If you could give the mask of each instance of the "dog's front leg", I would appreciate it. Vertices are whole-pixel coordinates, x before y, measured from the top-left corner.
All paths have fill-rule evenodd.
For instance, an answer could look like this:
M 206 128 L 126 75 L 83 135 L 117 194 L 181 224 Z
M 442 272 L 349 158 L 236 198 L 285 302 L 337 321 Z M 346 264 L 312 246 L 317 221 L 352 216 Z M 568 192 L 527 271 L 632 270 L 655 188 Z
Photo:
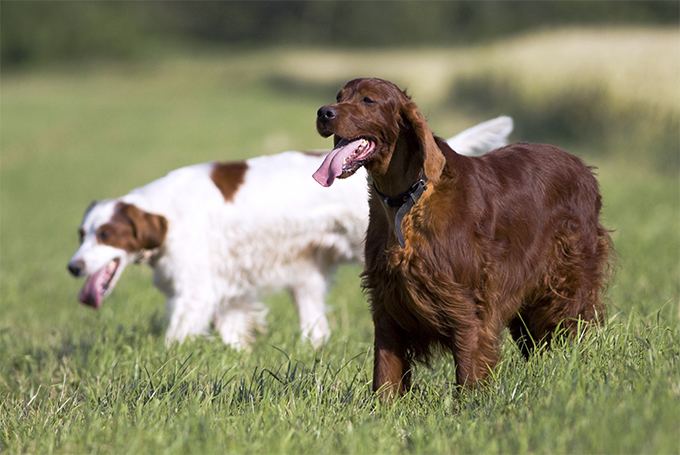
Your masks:
M 455 323 L 455 332 L 453 338 L 454 343 L 453 350 L 456 367 L 456 381 L 458 385 L 471 386 L 485 378 L 498 361 L 500 346 L 500 336 L 505 325 L 493 314 L 487 314 L 484 319 L 479 319 L 477 315 L 473 313 L 474 304 L 470 302 L 468 314 L 458 314 Z
M 406 347 L 403 343 L 404 338 L 399 333 L 399 329 L 395 322 L 387 315 L 374 315 L 375 334 L 373 390 L 379 393 L 382 399 L 389 399 L 408 390 L 410 386 L 411 369 L 410 364 L 406 356 Z
M 175 342 L 181 342 L 190 337 L 208 334 L 215 310 L 215 304 L 214 299 L 207 298 L 206 296 L 173 296 L 168 299 L 167 304 L 168 316 L 169 322 L 165 337 L 166 345 L 170 345 Z

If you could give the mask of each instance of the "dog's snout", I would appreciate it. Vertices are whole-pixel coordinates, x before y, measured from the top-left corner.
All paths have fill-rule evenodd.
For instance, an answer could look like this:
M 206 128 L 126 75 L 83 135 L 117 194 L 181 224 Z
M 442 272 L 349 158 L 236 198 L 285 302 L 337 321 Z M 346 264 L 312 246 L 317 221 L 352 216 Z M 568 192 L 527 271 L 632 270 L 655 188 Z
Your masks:
M 336 116 L 336 111 L 333 107 L 329 106 L 322 106 L 317 112 L 317 118 L 321 121 L 326 121 L 334 119 Z
M 74 277 L 78 277 L 82 275 L 83 271 L 84 271 L 85 265 L 83 260 L 77 259 L 79 260 L 73 260 L 69 262 L 67 267 L 69 271 Z

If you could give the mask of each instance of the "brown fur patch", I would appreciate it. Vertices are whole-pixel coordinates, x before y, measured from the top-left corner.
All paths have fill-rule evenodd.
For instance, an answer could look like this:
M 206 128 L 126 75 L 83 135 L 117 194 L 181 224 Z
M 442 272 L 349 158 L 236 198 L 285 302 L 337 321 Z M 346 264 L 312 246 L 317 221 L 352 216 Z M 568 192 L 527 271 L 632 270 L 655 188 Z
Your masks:
M 96 234 L 98 243 L 112 246 L 130 252 L 135 252 L 145 249 L 154 249 L 161 246 L 167 233 L 168 222 L 166 218 L 160 215 L 148 213 L 131 204 L 120 202 L 115 205 L 113 216 L 110 221 L 102 225 L 97 229 Z
M 246 162 L 242 161 L 237 162 L 215 163 L 211 174 L 211 178 L 222 194 L 225 201 L 228 202 L 232 201 L 240 185 L 243 183 L 248 166 Z

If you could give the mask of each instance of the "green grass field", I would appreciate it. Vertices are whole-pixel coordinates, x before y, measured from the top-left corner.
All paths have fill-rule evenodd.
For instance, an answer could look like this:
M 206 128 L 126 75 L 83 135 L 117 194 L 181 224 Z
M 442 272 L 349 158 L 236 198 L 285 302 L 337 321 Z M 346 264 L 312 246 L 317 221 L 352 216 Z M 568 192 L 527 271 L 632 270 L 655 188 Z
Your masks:
M 330 143 L 314 134 L 315 108 L 333 99 L 339 82 L 352 75 L 377 74 L 370 62 L 393 62 L 381 73 L 408 85 L 437 132 L 446 136 L 496 112 L 457 108 L 448 93 L 459 76 L 467 79 L 522 47 L 528 53 L 544 40 L 564 40 L 564 35 L 545 35 L 512 42 L 505 50 L 498 44 L 471 50 L 411 50 L 353 54 L 297 50 L 238 52 L 162 58 L 145 63 L 105 64 L 2 75 L 1 86 L 0 199 L 0 453 L 150 453 L 300 453 L 679 453 L 680 391 L 680 191 L 677 169 L 658 169 L 657 148 L 639 149 L 640 136 L 618 141 L 620 152 L 598 153 L 597 146 L 608 141 L 571 141 L 569 148 L 597 166 L 605 202 L 604 223 L 612 229 L 617 253 L 615 275 L 607 291 L 608 325 L 524 362 L 508 339 L 502 361 L 487 384 L 471 391 L 455 388 L 452 358 L 446 357 L 416 370 L 414 391 L 392 404 L 381 404 L 371 393 L 372 328 L 365 298 L 359 288 L 358 265 L 341 268 L 329 299 L 332 340 L 318 353 L 298 340 L 297 315 L 287 294 L 270 297 L 269 332 L 259 338 L 251 353 L 238 353 L 224 347 L 216 338 L 197 340 L 167 350 L 163 343 L 163 297 L 152 287 L 150 270 L 131 266 L 99 312 L 78 305 L 76 295 L 81 283 L 68 276 L 65 264 L 77 245 L 76 228 L 90 200 L 120 195 L 181 165 L 215 159 L 234 159 L 291 149 L 327 148 Z M 652 77 L 608 77 L 617 61 L 588 60 L 590 78 L 601 78 L 613 100 L 611 118 L 615 120 L 640 82 L 651 110 L 677 116 L 678 87 L 660 59 L 649 62 L 648 52 L 662 52 L 678 40 L 678 33 L 637 31 L 650 39 L 635 41 Z M 571 85 L 580 61 L 573 56 L 563 61 L 565 78 L 536 86 L 547 94 Z M 539 107 L 542 96 L 527 89 L 527 75 L 518 70 L 511 81 L 524 91 L 515 101 Z M 421 57 L 427 78 L 413 68 L 398 75 L 398 62 Z M 640 134 L 626 122 L 618 134 Z M 349 63 L 346 67 L 331 66 L 334 56 Z M 667 135 L 679 137 L 676 122 Z M 435 64 L 445 60 L 448 71 Z

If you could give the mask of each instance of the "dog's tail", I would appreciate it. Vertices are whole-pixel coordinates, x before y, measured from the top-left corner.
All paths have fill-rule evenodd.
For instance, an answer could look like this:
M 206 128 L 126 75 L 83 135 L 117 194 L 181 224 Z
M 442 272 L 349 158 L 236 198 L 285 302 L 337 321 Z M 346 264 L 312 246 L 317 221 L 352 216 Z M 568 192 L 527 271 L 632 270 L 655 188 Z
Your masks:
M 448 145 L 459 154 L 470 156 L 479 156 L 507 144 L 509 136 L 514 127 L 513 119 L 508 116 L 500 116 L 495 118 L 481 123 L 467 129 L 447 140 Z

